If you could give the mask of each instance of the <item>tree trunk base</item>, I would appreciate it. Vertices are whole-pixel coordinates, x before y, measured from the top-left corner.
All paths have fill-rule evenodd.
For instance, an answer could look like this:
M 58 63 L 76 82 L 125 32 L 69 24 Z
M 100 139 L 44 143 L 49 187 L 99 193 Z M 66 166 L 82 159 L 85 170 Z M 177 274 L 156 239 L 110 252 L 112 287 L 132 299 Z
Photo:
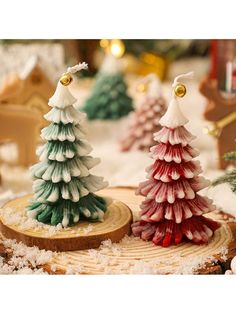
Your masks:
M 0 215 L 0 230 L 4 237 L 20 241 L 29 246 L 36 246 L 42 249 L 54 251 L 66 251 L 90 249 L 99 247 L 102 241 L 109 239 L 113 242 L 119 242 L 126 234 L 130 234 L 130 225 L 132 221 L 132 214 L 129 208 L 123 203 L 119 201 L 116 201 L 111 204 L 105 214 L 103 222 L 94 222 L 82 221 L 71 227 L 63 229 L 63 228 L 58 229 L 37 222 L 32 226 L 25 227 L 23 222 L 26 217 L 26 208 L 32 195 L 28 195 L 23 197 L 13 200 L 5 204 Z M 12 224 L 12 220 L 6 217 L 6 212 L 9 207 L 13 211 L 13 215 L 20 215 L 21 219 L 20 218 L 16 224 Z

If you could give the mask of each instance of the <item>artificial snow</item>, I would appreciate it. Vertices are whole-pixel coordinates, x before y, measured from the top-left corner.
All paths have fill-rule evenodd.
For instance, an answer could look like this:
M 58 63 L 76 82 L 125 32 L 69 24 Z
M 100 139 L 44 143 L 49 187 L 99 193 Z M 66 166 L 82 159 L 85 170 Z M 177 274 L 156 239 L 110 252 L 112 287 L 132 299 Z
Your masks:
M 45 233 L 45 237 L 51 237 L 59 233 L 63 229 L 61 225 L 53 226 L 47 225 L 37 221 L 36 219 L 27 216 L 27 210 L 23 211 L 19 211 L 18 212 L 16 208 L 6 207 L 8 208 L 0 208 L 0 214 L 4 223 L 16 226 L 22 231 L 32 230 L 37 232 L 40 231 L 44 231 Z
M 236 258 L 235 256 L 232 260 L 230 265 L 232 273 L 235 274 L 236 274 Z
M 93 148 L 93 155 L 100 158 L 101 162 L 92 172 L 96 175 L 102 175 L 113 186 L 137 186 L 140 182 L 145 180 L 145 168 L 153 162 L 146 152 L 136 151 L 121 153 L 119 149 L 118 140 L 126 129 L 128 117 L 116 121 L 87 121 L 87 129 L 88 139 Z M 90 258 L 106 273 L 162 273 L 161 268 L 164 264 L 167 270 L 172 267 L 169 263 L 177 261 L 180 266 L 175 269 L 175 273 L 191 273 L 198 267 L 206 262 L 206 257 L 200 256 L 186 260 L 180 256 L 172 256 L 167 262 L 165 259 L 149 261 L 138 260 L 133 264 L 123 262 L 114 270 L 114 265 L 122 255 L 122 246 L 143 240 L 132 237 L 126 237 L 119 243 L 113 244 L 107 240 L 97 249 L 89 250 Z M 216 140 L 202 132 L 202 128 L 211 124 L 203 119 L 203 113 L 206 102 L 205 98 L 198 93 L 198 83 L 188 83 L 188 92 L 181 102 L 180 106 L 182 111 L 189 121 L 185 128 L 198 137 L 191 144 L 200 150 L 202 154 L 197 158 L 201 163 L 206 178 L 213 179 L 222 174 L 217 168 L 218 157 L 216 150 Z M 63 253 L 55 253 L 29 248 L 19 243 L 19 249 L 23 253 L 22 257 L 16 247 L 16 242 L 4 242 L 11 246 L 15 246 L 13 264 L 8 266 L 0 256 L 0 273 L 45 273 L 40 267 L 39 262 L 52 262 L 53 271 L 57 270 L 58 266 L 54 264 L 53 256 L 68 268 L 67 273 L 83 273 L 83 259 L 74 269 L 70 264 L 70 257 Z M 0 159 L 7 161 L 10 165 L 1 163 L 0 170 L 3 181 L 3 186 L 0 191 L 0 204 L 26 193 L 32 193 L 32 183 L 29 170 L 22 167 L 12 165 L 16 157 L 16 147 L 13 143 L 0 146 Z M 227 184 L 223 184 L 214 188 L 210 187 L 201 192 L 214 200 L 214 203 L 224 211 L 236 217 L 236 196 Z M 51 226 L 43 225 L 24 215 L 15 216 L 10 208 L 5 210 L 5 217 L 20 224 L 23 228 L 40 228 L 45 228 L 48 237 L 56 235 L 60 232 L 61 226 Z M 88 91 L 81 91 L 77 90 L 73 94 L 80 99 L 80 105 L 84 105 L 79 95 L 83 93 L 83 100 L 88 95 Z M 163 88 L 164 96 L 169 99 L 170 84 L 164 84 Z M 34 271 L 26 264 L 29 259 L 35 266 Z M 86 233 L 92 232 L 90 225 L 82 231 Z M 228 249 L 223 247 L 221 253 L 224 257 Z M 138 99 L 136 93 L 133 98 Z M 70 228 L 72 234 L 76 232 Z
M 213 256 L 200 255 L 192 257 L 185 257 L 174 253 L 169 255 L 168 261 L 165 257 L 159 257 L 148 260 L 142 260 L 141 254 L 139 259 L 135 259 L 131 262 L 126 261 L 127 254 L 124 249 L 125 246 L 134 246 L 138 243 L 143 241 L 133 236 L 126 236 L 118 243 L 113 243 L 109 240 L 103 241 L 100 247 L 97 249 L 83 250 L 90 256 L 90 261 L 96 265 L 97 270 L 109 274 L 163 274 L 167 273 L 182 274 L 192 274 L 198 269 L 203 267 L 209 261 L 215 261 Z M 51 272 L 56 272 L 59 268 L 58 263 L 64 265 L 67 274 L 78 274 L 86 272 L 86 260 L 81 256 L 76 264 L 71 263 L 70 253 L 58 253 L 49 251 L 41 250 L 35 247 L 31 248 L 21 243 L 18 243 L 14 240 L 2 240 L 1 243 L 13 254 L 9 261 L 4 263 L 4 259 L 0 257 L 0 274 L 45 274 L 46 272 L 41 269 L 44 264 L 51 264 Z M 222 247 L 216 254 L 220 254 L 222 259 L 226 260 L 228 251 L 227 247 Z M 92 224 L 82 230 L 86 235 L 93 230 Z M 52 231 L 54 227 L 50 226 Z
M 41 232 L 42 236 L 50 238 L 56 236 L 62 232 L 66 231 L 72 234 L 82 234 L 86 235 L 92 232 L 94 227 L 91 223 L 86 227 L 79 227 L 75 229 L 69 227 L 65 228 L 60 224 L 54 226 L 42 223 L 33 218 L 29 217 L 27 214 L 28 212 L 26 208 L 24 211 L 18 211 L 17 208 L 5 207 L 7 208 L 0 208 L 0 214 L 4 223 L 8 225 L 13 225 L 18 227 L 22 231 L 30 231 Z
M 127 262 L 125 257 L 127 257 L 124 251 L 124 246 L 131 246 L 142 240 L 132 236 L 126 236 L 118 243 L 113 243 L 109 240 L 104 241 L 98 249 L 85 250 L 84 252 L 88 253 L 90 262 L 96 265 L 96 269 L 101 272 L 107 274 L 169 274 L 194 274 L 199 269 L 204 268 L 207 263 L 213 263 L 217 260 L 213 256 L 200 255 L 191 257 L 180 256 L 182 255 L 174 253 L 169 255 L 167 260 L 165 256 L 151 259 L 149 260 L 143 260 L 141 255 L 139 259 Z M 85 272 L 86 266 L 82 264 L 87 262 L 81 257 L 79 261 L 80 265 L 75 266 L 70 264 L 70 256 L 66 254 L 62 253 L 58 257 L 60 262 L 65 265 L 69 263 L 69 267 L 66 266 L 67 272 L 67 274 L 78 274 L 82 272 L 82 268 Z M 219 254 L 223 261 L 227 259 L 226 255 L 228 252 L 228 248 L 224 246 L 214 253 Z
M 93 231 L 94 227 L 92 224 L 89 224 L 87 227 L 83 228 L 83 232 L 85 236 L 86 235 Z
M 50 251 L 42 250 L 36 247 L 28 247 L 22 243 L 17 243 L 16 240 L 5 239 L 1 240 L 0 238 L 0 244 L 2 244 L 6 249 L 7 254 L 11 257 L 6 260 L 0 256 L 0 274 L 47 274 L 47 272 L 43 270 L 42 266 L 51 262 L 52 258 L 53 260 L 54 253 Z

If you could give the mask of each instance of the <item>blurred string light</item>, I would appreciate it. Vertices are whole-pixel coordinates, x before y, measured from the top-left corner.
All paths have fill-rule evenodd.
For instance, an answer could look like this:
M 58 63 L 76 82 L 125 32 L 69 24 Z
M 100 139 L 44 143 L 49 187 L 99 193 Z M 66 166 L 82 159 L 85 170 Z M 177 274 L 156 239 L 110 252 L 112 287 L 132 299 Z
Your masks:
M 109 51 L 110 41 L 107 39 L 101 39 L 100 42 L 100 47 L 103 48 L 106 53 L 110 52 Z
M 100 47 L 103 48 L 106 53 L 110 53 L 109 52 L 117 58 L 121 58 L 124 55 L 125 51 L 125 46 L 123 41 L 119 39 L 114 39 L 110 40 L 106 39 L 102 39 L 101 41 L 100 39 Z
M 115 57 L 119 58 L 123 56 L 125 52 L 125 46 L 122 40 L 118 39 L 113 39 L 115 40 L 111 40 L 110 47 L 111 52 Z

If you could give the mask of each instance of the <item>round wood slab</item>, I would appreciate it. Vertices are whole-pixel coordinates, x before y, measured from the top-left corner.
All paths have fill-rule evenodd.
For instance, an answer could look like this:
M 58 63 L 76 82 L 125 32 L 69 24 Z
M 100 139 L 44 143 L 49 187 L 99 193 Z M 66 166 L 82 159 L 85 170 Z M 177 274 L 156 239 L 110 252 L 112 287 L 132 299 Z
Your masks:
M 107 240 L 100 248 L 92 250 L 77 251 L 61 253 L 57 254 L 51 264 L 45 267 L 46 270 L 53 273 L 66 273 L 95 274 L 138 274 L 142 273 L 155 274 L 223 274 L 229 266 L 232 257 L 236 255 L 236 224 L 228 221 L 233 219 L 225 214 L 216 211 L 207 215 L 223 224 L 217 231 L 208 245 L 196 245 L 189 242 L 167 248 L 156 246 L 151 242 L 147 242 L 135 237 L 125 237 L 120 243 L 112 244 Z M 135 217 L 139 210 L 139 206 L 142 200 L 142 196 L 136 196 L 134 188 L 117 187 L 106 189 L 100 193 L 122 201 L 128 205 L 132 211 Z
M 129 208 L 123 203 L 119 201 L 114 201 L 109 207 L 104 216 L 104 222 L 80 222 L 74 226 L 64 229 L 42 224 L 33 219 L 29 219 L 26 214 L 26 208 L 32 195 L 28 195 L 11 201 L 10 201 L 3 206 L 0 212 L 0 231 L 6 238 L 15 239 L 29 246 L 37 246 L 41 249 L 56 251 L 65 251 L 87 249 L 95 248 L 99 247 L 102 241 L 109 239 L 113 242 L 119 242 L 126 234 L 130 234 L 130 225 L 132 221 L 132 214 Z
M 50 263 L 42 266 L 48 272 L 54 274 L 72 273 L 89 274 L 138 274 L 142 273 L 155 274 L 221 274 L 225 272 L 229 268 L 232 257 L 236 255 L 236 223 L 232 221 L 232 217 L 222 212 L 216 211 L 206 215 L 220 222 L 221 226 L 216 232 L 208 245 L 195 245 L 189 242 L 183 243 L 177 246 L 173 246 L 166 248 L 156 246 L 151 242 L 146 242 L 138 238 L 131 236 L 127 236 L 118 243 L 112 244 L 110 240 L 104 241 L 99 248 L 56 253 Z M 103 190 L 97 194 L 109 196 L 122 202 L 128 205 L 132 212 L 135 217 L 139 210 L 139 206 L 143 198 L 135 195 L 135 188 L 116 187 Z M 116 204 L 121 202 L 113 202 Z

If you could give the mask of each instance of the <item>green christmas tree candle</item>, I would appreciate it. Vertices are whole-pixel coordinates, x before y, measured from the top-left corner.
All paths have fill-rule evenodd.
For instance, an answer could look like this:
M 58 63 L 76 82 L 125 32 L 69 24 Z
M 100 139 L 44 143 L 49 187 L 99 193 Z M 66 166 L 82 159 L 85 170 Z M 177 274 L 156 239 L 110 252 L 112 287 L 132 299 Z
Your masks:
M 131 97 L 127 93 L 127 86 L 121 73 L 118 59 L 110 53 L 105 56 L 104 61 L 98 74 L 97 75 L 95 84 L 89 97 L 86 101 L 83 110 L 87 113 L 88 119 L 115 120 L 127 115 L 131 111 L 133 110 L 133 102 Z
M 101 161 L 97 158 L 94 158 L 88 155 L 93 150 L 85 138 L 85 131 L 83 125 L 85 114 L 76 110 L 73 105 L 77 101 L 70 92 L 68 86 L 72 79 L 71 73 L 87 68 L 87 64 L 83 63 L 69 69 L 58 83 L 55 93 L 49 100 L 49 105 L 53 108 L 43 117 L 52 123 L 41 131 L 41 137 L 47 141 L 37 152 L 40 162 L 31 167 L 31 171 L 34 181 L 33 188 L 34 196 L 28 208 L 28 215 L 35 218 L 39 221 L 46 224 L 56 225 L 60 223 L 65 227 L 75 224 L 80 220 L 98 221 L 102 221 L 110 200 L 103 198 L 93 194 L 97 191 L 106 187 L 107 183 L 100 177 L 91 174 L 90 170 Z

